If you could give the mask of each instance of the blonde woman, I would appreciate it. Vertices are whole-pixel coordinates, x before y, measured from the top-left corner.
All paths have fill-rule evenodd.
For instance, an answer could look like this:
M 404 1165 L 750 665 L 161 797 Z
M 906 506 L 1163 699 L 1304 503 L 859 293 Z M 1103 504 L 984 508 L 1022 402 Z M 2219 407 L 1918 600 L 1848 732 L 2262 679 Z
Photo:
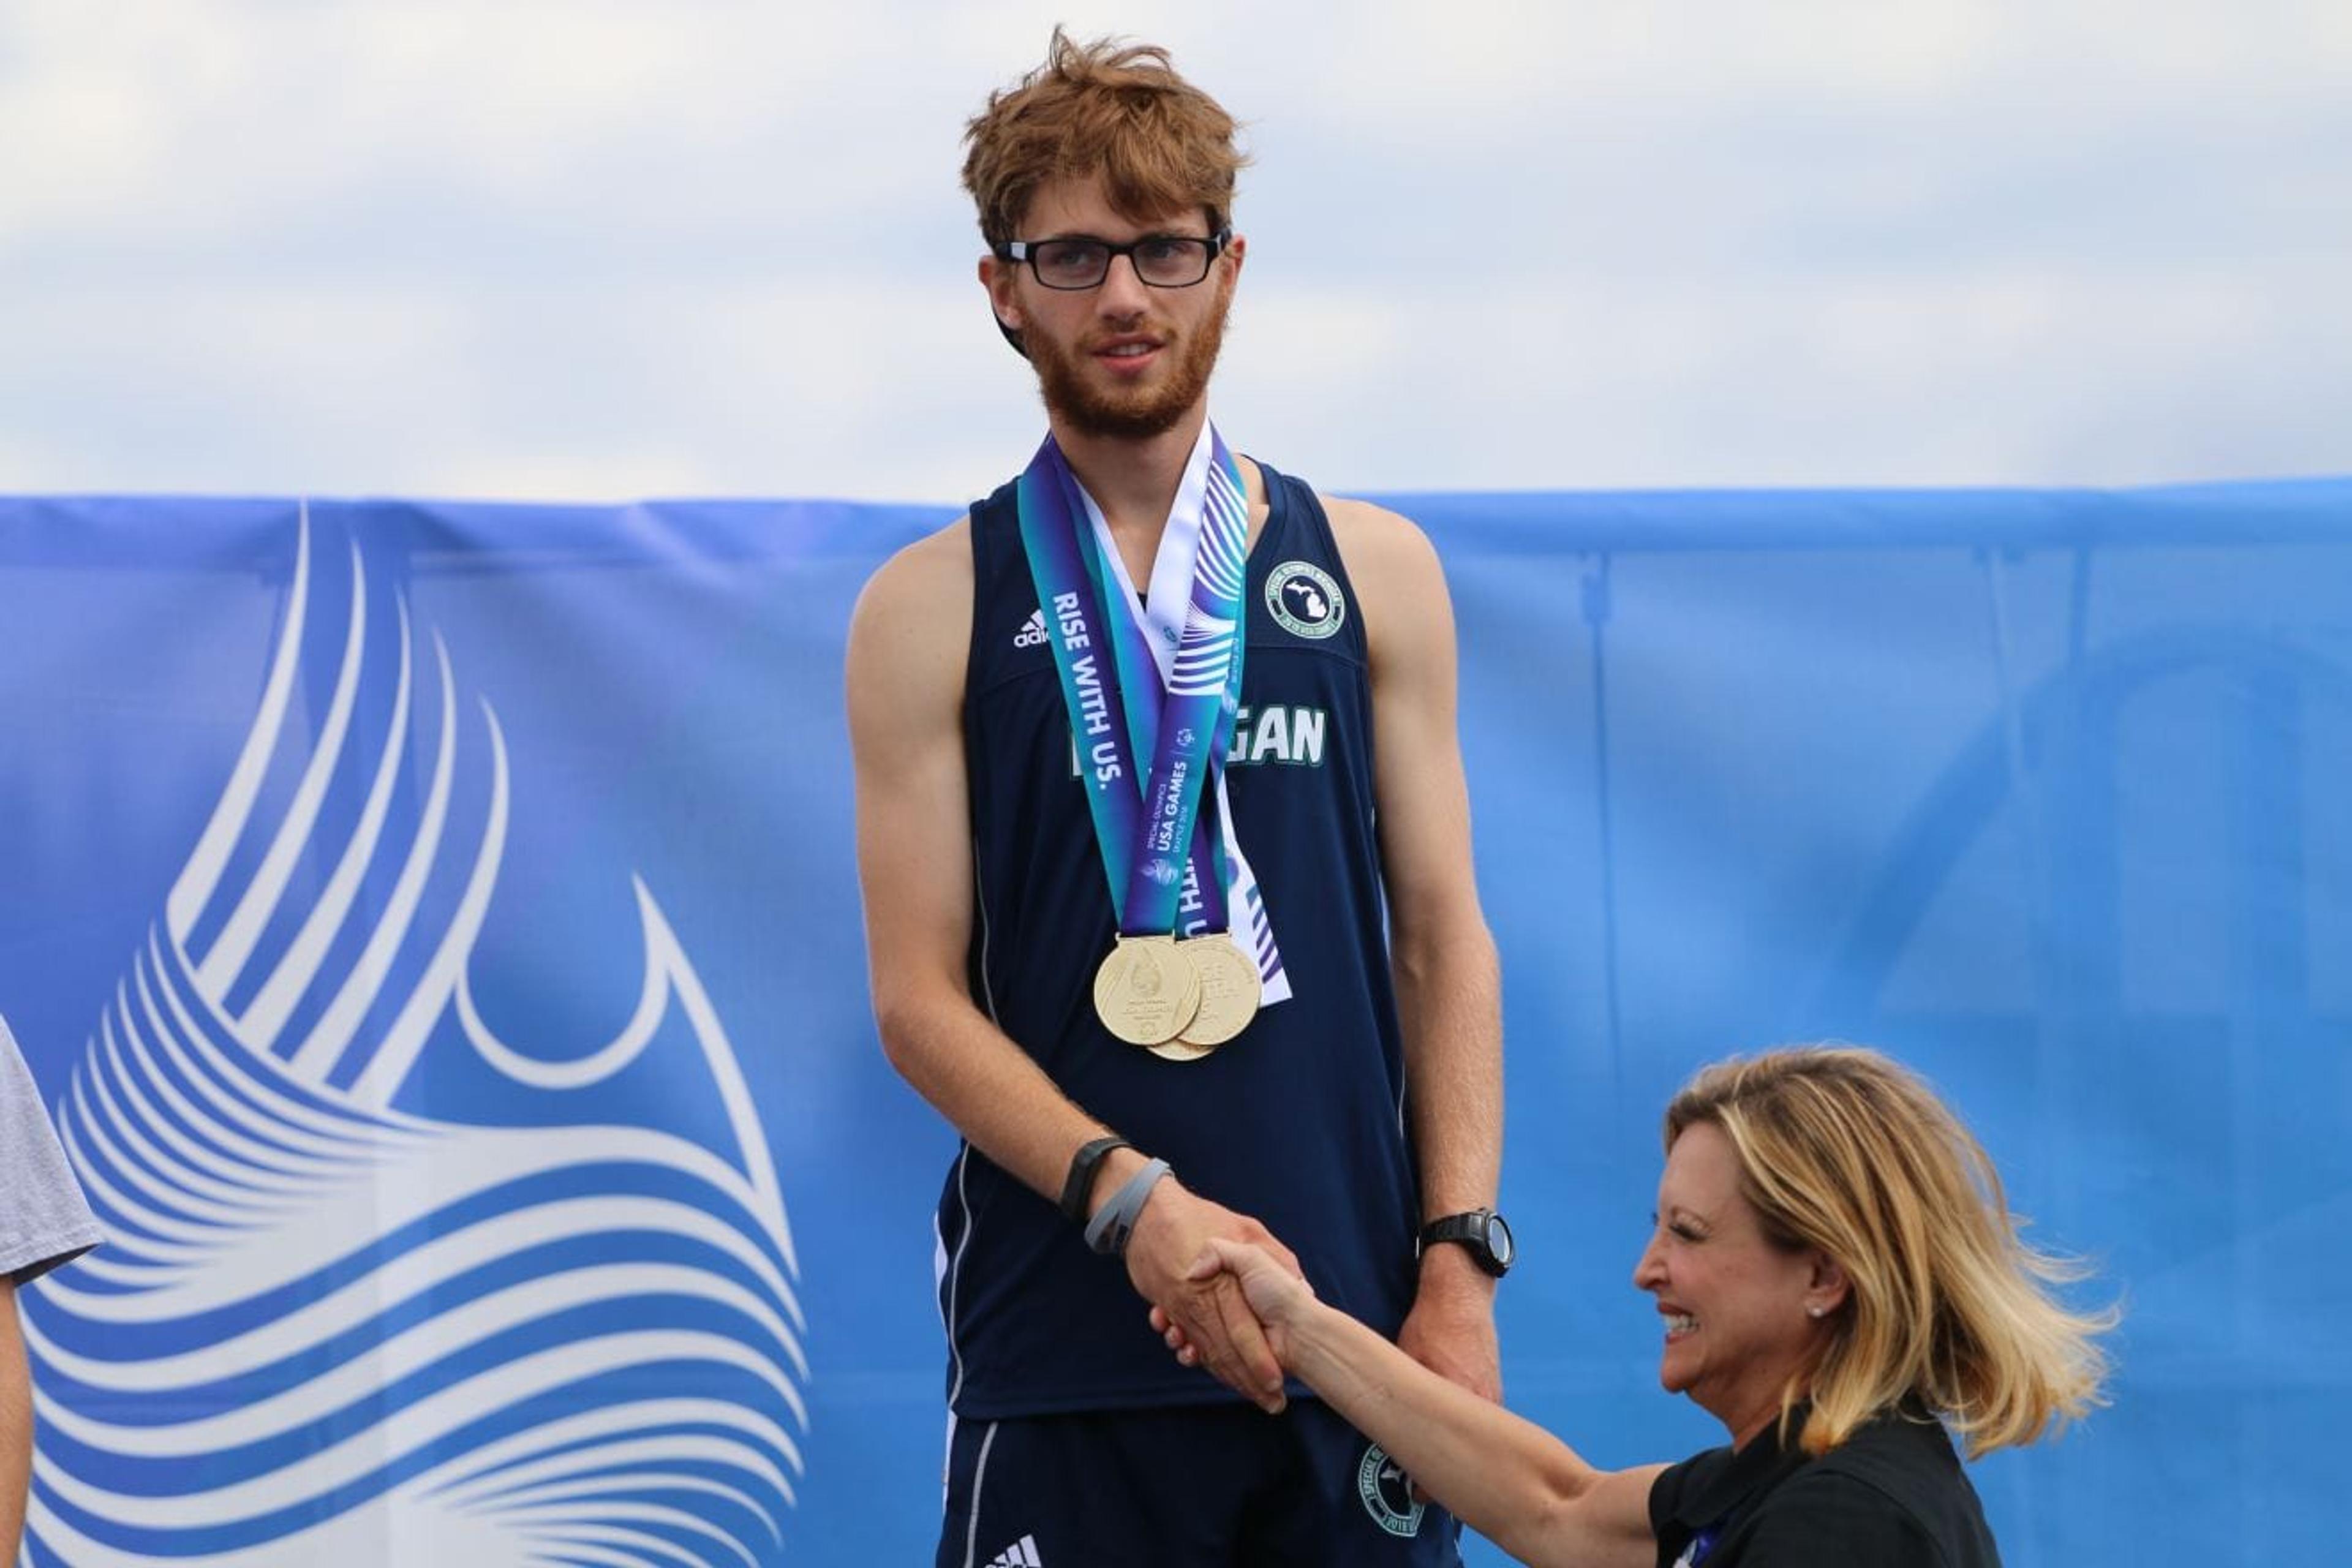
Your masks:
M 1668 1106 L 1655 1227 L 1633 1275 L 1664 1320 L 1660 1381 L 1721 1420 L 1731 1441 L 1678 1464 L 1603 1472 L 1539 1428 L 1431 1374 L 1349 1318 L 1322 1305 L 1296 1276 L 1260 1248 L 1218 1241 L 1195 1265 L 1196 1276 L 1235 1275 L 1282 1364 L 1392 1456 L 1437 1500 L 1527 1563 L 1669 1566 L 1997 1564 L 1998 1553 L 1959 1458 L 2030 1442 L 2098 1402 L 2107 1363 L 2094 1341 L 2115 1315 L 2073 1312 L 2048 1288 L 2079 1271 L 2023 1244 L 1983 1148 L 1922 1081 L 1876 1052 L 1806 1047 L 1704 1068 Z M 1155 1317 L 1181 1361 L 1192 1348 Z

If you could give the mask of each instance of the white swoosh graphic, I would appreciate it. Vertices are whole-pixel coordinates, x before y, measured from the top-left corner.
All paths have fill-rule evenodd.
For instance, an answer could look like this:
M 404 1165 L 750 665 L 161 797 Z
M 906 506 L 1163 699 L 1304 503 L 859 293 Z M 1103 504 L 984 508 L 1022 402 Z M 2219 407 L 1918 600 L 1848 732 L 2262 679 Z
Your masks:
M 408 601 L 371 583 L 359 545 L 318 553 L 348 567 L 347 584 L 323 579 L 305 515 L 278 640 L 253 721 L 218 803 L 100 1022 L 59 1110 L 59 1134 L 110 1235 L 105 1249 L 25 1292 L 44 1434 L 24 1561 L 111 1568 L 163 1562 L 257 1568 L 326 1563 L 760 1564 L 779 1555 L 803 1459 L 809 1372 L 793 1241 L 763 1131 L 718 1012 L 650 888 L 633 875 L 644 977 L 632 1013 L 610 1040 L 585 1051 L 501 1036 L 477 1005 L 470 960 L 497 891 L 515 781 L 497 711 L 482 699 L 478 738 L 463 734 L 449 651 L 434 634 L 435 693 L 419 693 Z M 619 1120 L 570 1121 L 544 1110 L 642 1065 L 704 1088 L 724 1113 L 716 1142 Z M 399 1108 L 456 1069 L 495 1075 L 507 1119 L 453 1120 Z M 317 715 L 298 714 L 297 689 L 324 689 Z M 464 835 L 464 800 L 480 801 L 478 833 Z

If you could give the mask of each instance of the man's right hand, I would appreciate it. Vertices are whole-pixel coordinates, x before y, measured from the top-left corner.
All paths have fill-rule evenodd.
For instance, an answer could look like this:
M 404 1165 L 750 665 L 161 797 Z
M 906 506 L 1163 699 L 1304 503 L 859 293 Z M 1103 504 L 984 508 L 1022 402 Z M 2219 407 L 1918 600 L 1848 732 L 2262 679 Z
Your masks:
M 1296 1256 L 1256 1220 L 1192 1194 L 1171 1175 L 1160 1180 L 1139 1215 L 1126 1252 L 1129 1278 L 1138 1291 L 1181 1330 L 1208 1372 L 1271 1414 L 1285 1407 L 1282 1369 L 1236 1279 L 1229 1273 L 1194 1279 L 1191 1270 L 1213 1240 L 1255 1244 L 1275 1258 L 1290 1274 L 1303 1278 Z

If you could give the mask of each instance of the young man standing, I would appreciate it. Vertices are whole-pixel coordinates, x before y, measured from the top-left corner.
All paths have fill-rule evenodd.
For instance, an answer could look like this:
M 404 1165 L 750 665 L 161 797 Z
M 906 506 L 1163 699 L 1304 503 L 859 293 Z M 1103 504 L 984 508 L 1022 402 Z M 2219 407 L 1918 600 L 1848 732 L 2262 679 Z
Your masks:
M 978 269 L 1001 330 L 1036 370 L 1051 434 L 1024 475 L 878 571 L 855 612 L 846 669 L 873 988 L 882 1041 L 895 1066 L 963 1135 L 938 1214 L 952 1417 L 940 1564 L 1446 1563 L 1458 1561 L 1452 1521 L 1423 1507 L 1387 1457 L 1309 1397 L 1290 1397 L 1260 1327 L 1229 1279 L 1186 1280 L 1211 1237 L 1256 1240 L 1428 1365 L 1488 1397 L 1500 1396 L 1492 1294 L 1511 1245 L 1495 1215 L 1501 1118 L 1498 977 L 1475 890 L 1455 721 L 1454 629 L 1436 555 L 1411 522 L 1368 504 L 1330 500 L 1229 448 L 1208 419 L 1207 389 L 1246 246 L 1231 229 L 1234 121 L 1154 48 L 1077 44 L 1056 33 L 1049 59 L 971 123 L 965 175 L 990 249 Z M 1175 1365 L 1145 1317 L 1147 1301 L 1181 1326 L 1219 1383 Z

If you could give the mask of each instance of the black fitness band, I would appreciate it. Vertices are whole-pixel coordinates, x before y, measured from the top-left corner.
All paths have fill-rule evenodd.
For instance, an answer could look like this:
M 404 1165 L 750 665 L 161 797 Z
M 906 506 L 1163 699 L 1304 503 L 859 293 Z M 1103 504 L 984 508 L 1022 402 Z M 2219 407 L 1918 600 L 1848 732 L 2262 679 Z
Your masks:
M 1083 1224 L 1087 1218 L 1087 1205 L 1096 1171 L 1103 1159 L 1117 1149 L 1134 1147 L 1129 1142 L 1114 1134 L 1092 1140 L 1080 1146 L 1073 1156 L 1059 1200 L 1059 1210 L 1072 1223 Z

